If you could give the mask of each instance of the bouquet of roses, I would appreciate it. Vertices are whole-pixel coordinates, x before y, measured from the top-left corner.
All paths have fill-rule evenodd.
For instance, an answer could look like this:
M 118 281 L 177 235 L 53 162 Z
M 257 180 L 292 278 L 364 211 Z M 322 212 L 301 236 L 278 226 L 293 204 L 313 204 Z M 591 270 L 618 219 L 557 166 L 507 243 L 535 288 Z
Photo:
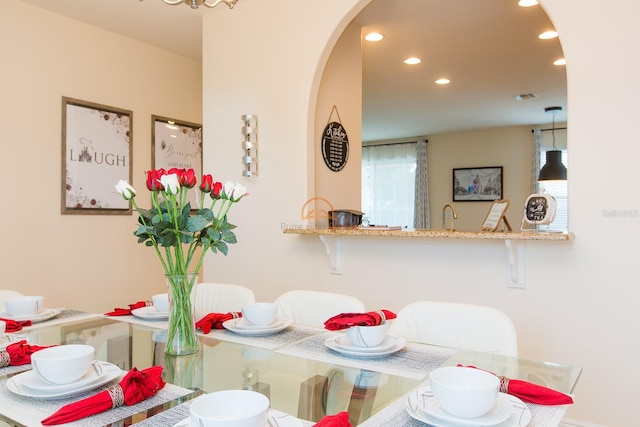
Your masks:
M 244 186 L 231 182 L 214 182 L 211 174 L 203 175 L 199 187 L 193 169 L 180 169 L 175 168 L 167 170 L 159 169 L 146 172 L 146 185 L 151 194 L 152 208 L 143 210 L 136 204 L 136 190 L 125 181 L 121 180 L 116 184 L 116 189 L 123 198 L 130 201 L 138 216 L 138 227 L 133 234 L 138 238 L 138 242 L 154 248 L 166 275 L 173 306 L 180 306 L 183 312 L 174 314 L 175 309 L 171 311 L 168 347 L 174 338 L 183 339 L 180 328 L 193 327 L 191 291 L 199 273 L 205 254 L 210 250 L 214 253 L 220 252 L 227 256 L 228 245 L 236 243 L 236 237 L 232 230 L 236 227 L 227 221 L 227 215 L 232 206 L 248 194 Z M 188 194 L 192 189 L 199 190 L 199 207 L 194 209 L 188 199 Z M 195 340 L 195 336 L 187 339 Z

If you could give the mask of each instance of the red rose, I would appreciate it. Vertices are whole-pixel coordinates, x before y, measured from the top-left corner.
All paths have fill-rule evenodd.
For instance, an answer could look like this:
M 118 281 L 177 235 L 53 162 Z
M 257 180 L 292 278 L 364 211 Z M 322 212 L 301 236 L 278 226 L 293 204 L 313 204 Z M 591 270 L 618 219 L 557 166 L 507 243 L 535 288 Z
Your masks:
M 216 199 L 220 199 L 222 194 L 223 186 L 222 182 L 216 182 L 213 184 L 213 188 L 211 194 L 212 198 Z
M 160 178 L 167 173 L 164 169 L 158 169 L 156 170 L 151 170 L 146 172 L 147 177 L 146 179 L 146 183 L 148 190 L 153 191 L 160 191 L 164 190 L 164 186 L 160 183 Z
M 202 181 L 200 186 L 200 190 L 205 193 L 210 193 L 213 189 L 213 179 L 212 175 L 208 174 L 206 174 L 202 176 Z
M 197 181 L 194 170 L 193 169 L 189 169 L 185 171 L 184 171 L 182 175 L 179 175 L 179 181 L 181 186 L 184 187 L 188 188 L 192 188 L 196 185 Z

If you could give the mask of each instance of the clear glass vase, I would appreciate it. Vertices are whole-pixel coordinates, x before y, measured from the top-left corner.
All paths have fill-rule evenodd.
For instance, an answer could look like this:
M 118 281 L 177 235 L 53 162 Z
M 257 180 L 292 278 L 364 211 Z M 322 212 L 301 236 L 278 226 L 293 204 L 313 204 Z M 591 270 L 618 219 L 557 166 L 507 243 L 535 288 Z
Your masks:
M 166 354 L 178 356 L 192 354 L 199 350 L 199 344 L 196 336 L 195 321 L 195 298 L 198 276 L 197 274 L 188 274 L 184 275 L 166 275 L 166 283 L 169 296 L 170 309 L 169 318 L 169 322 L 165 352 Z

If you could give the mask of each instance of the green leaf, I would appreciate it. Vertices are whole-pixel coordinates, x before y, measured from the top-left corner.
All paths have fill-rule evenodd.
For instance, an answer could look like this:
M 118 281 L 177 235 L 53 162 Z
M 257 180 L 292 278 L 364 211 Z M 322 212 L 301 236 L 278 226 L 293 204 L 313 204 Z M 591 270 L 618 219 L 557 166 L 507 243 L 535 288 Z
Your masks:
M 214 215 L 212 210 L 210 209 L 201 209 L 197 211 L 197 215 L 202 217 L 206 219 L 209 223 L 210 222 L 214 219 Z
M 229 230 L 226 230 L 222 235 L 222 239 L 223 241 L 228 243 L 233 244 L 237 243 L 237 240 L 235 234 Z
M 216 241 L 212 247 L 218 248 L 217 249 L 226 256 L 228 253 L 228 247 L 225 243 L 221 241 Z
M 191 217 L 187 220 L 186 226 L 186 230 L 190 232 L 197 232 L 202 230 L 209 225 L 210 221 L 205 218 L 205 217 L 198 214 L 197 216 Z

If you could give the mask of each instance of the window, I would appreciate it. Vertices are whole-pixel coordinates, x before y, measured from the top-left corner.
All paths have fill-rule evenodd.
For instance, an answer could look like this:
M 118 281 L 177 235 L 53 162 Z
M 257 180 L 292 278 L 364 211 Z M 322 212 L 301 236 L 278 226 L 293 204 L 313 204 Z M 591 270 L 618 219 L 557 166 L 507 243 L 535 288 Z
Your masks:
M 362 211 L 370 224 L 381 225 L 413 227 L 415 182 L 416 158 L 416 143 L 397 143 L 392 144 L 364 146 L 362 153 Z
M 554 231 L 568 231 L 568 190 L 567 181 L 556 181 L 554 182 L 540 182 L 539 187 L 540 191 L 546 191 L 546 193 L 553 195 L 556 199 L 557 204 L 556 213 L 554 221 L 550 224 L 548 229 Z M 562 160 L 563 164 L 567 165 L 567 150 L 562 148 Z M 544 165 L 546 158 L 546 154 L 543 149 L 541 153 L 540 165 Z M 544 225 L 541 229 L 547 229 Z

